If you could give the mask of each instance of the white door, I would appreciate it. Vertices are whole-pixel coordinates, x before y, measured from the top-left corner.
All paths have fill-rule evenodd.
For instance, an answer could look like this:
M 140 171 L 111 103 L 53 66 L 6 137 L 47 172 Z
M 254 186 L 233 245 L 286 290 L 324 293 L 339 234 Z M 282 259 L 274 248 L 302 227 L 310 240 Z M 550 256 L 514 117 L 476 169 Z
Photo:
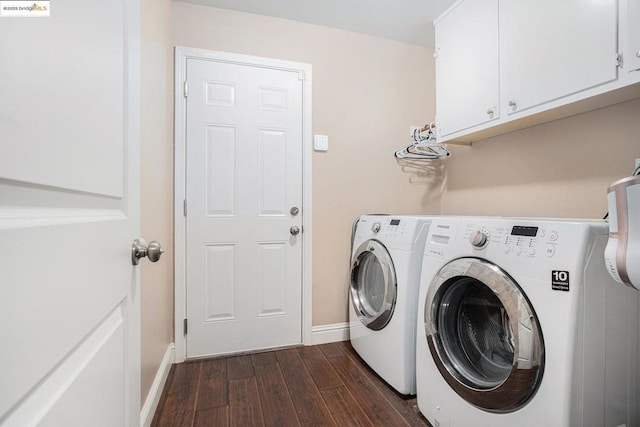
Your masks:
M 626 21 L 626 30 L 628 35 L 627 42 L 629 43 L 628 52 L 625 56 L 624 60 L 628 60 L 630 64 L 626 67 L 628 71 L 635 70 L 640 70 L 640 25 L 636 24 L 640 21 L 640 0 L 628 0 L 627 4 Z
M 0 426 L 139 426 L 140 403 L 139 370 L 139 319 L 137 273 L 131 262 L 131 243 L 139 231 L 138 182 L 138 55 L 139 6 L 137 1 L 64 0 L 50 2 L 50 18 L 0 18 L 0 309 L 0 336 L 3 342 L 0 360 Z
M 499 118 L 499 71 L 498 48 L 498 0 L 463 1 L 435 24 L 436 50 L 436 121 L 441 137 Z
M 503 104 L 507 109 L 508 115 L 617 79 L 617 1 L 551 0 L 500 1 L 500 52 Z
M 292 235 L 292 228 L 302 229 L 302 76 L 297 72 L 241 64 L 189 58 L 187 62 L 186 139 L 186 186 L 187 216 L 186 221 L 187 357 L 193 357 L 275 347 L 301 343 L 302 251 L 302 234 Z

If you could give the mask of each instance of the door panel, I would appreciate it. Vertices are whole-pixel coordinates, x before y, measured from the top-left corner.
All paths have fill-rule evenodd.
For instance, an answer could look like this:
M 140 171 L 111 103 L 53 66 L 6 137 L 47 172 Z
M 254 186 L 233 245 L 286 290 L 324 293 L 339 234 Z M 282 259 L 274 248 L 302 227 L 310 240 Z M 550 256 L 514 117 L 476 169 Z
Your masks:
M 289 228 L 302 225 L 302 215 L 290 215 L 290 207 L 302 207 L 302 80 L 297 72 L 198 59 L 187 59 L 188 96 L 186 102 L 186 190 L 188 209 L 186 224 L 187 315 L 189 322 L 187 341 L 187 357 L 193 357 L 242 351 L 301 343 L 302 235 L 292 236 Z
M 236 290 L 237 284 L 235 279 L 236 261 L 236 244 L 210 244 L 205 246 L 206 253 L 205 260 L 205 299 L 206 303 L 205 312 L 205 322 L 224 320 L 231 320 L 235 319 L 236 311 Z
M 237 131 L 236 126 L 206 125 L 205 157 L 207 166 L 205 170 L 206 217 L 226 216 L 231 217 L 236 216 L 237 176 L 236 157 L 237 149 Z
M 617 79 L 616 57 L 617 49 L 617 2 L 612 0 L 592 2 L 573 0 L 560 2 L 552 0 L 527 0 L 523 1 L 505 1 L 500 3 L 500 53 L 503 82 L 502 92 L 504 96 L 503 105 L 513 104 L 506 112 L 512 114 Z
M 126 425 L 125 416 L 125 400 L 126 394 L 122 392 L 125 388 L 125 366 L 122 356 L 125 339 L 125 325 L 123 315 L 124 307 L 120 307 L 108 317 L 96 332 L 91 334 L 79 350 L 74 352 L 65 363 L 64 371 L 69 371 L 69 377 L 73 381 L 63 393 L 44 418 L 40 425 L 45 426 L 101 426 L 108 427 L 113 426 Z M 78 407 L 73 411 L 68 408 L 75 408 L 77 402 L 83 402 L 83 396 L 91 396 L 99 383 L 101 404 Z
M 436 49 L 436 101 L 437 123 L 441 137 L 499 118 L 499 71 L 498 48 L 498 0 L 477 0 L 461 2 L 435 25 Z
M 0 156 L 0 170 L 3 178 L 117 197 L 122 197 L 123 155 L 122 137 L 123 131 L 123 105 L 124 60 L 122 49 L 124 42 L 124 1 L 110 2 L 109 7 L 103 7 L 101 2 L 94 0 L 90 2 L 68 1 L 53 4 L 50 18 L 3 18 L 0 33 L 4 42 L 2 52 L 4 66 L 0 67 L 0 93 L 4 94 L 0 106 L 0 133 L 11 151 L 11 156 Z M 53 89 L 59 96 L 50 96 Z
M 107 2 L 74 0 L 53 4 L 50 18 L 3 18 L 0 28 L 0 53 L 7 66 L 0 67 L 0 222 L 0 281 L 2 285 L 0 334 L 6 341 L 0 359 L 0 420 L 1 425 L 83 425 L 83 420 L 104 416 L 90 425 L 129 425 L 139 423 L 139 315 L 136 274 L 130 260 L 130 244 L 139 233 L 138 183 L 137 86 L 135 65 L 139 56 L 136 39 L 126 34 L 137 34 L 139 7 L 137 0 Z
M 286 270 L 287 242 L 280 242 L 258 243 L 259 258 L 258 282 L 258 286 L 260 297 L 260 302 L 258 312 L 259 317 L 279 315 L 287 315 L 286 304 L 286 283 L 287 285 Z
M 258 216 L 285 216 L 287 189 L 287 170 L 286 165 L 288 144 L 287 143 L 287 133 L 283 130 L 259 129 L 258 144 L 258 164 L 259 170 L 258 180 L 259 184 L 258 191 Z

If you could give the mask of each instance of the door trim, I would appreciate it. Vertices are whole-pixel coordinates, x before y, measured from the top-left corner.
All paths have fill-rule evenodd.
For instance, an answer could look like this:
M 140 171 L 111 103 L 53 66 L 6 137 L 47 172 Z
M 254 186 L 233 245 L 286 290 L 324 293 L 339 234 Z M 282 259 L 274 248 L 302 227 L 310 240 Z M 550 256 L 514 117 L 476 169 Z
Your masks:
M 175 286 L 174 297 L 175 301 L 174 334 L 176 363 L 183 362 L 186 358 L 186 339 L 183 333 L 183 322 L 186 317 L 186 264 L 185 260 L 186 238 L 186 218 L 184 214 L 184 202 L 186 194 L 186 154 L 185 150 L 186 120 L 186 104 L 183 92 L 188 59 L 197 59 L 299 72 L 303 83 L 303 155 L 302 224 L 304 232 L 302 236 L 302 341 L 304 345 L 312 345 L 312 149 L 312 66 L 307 64 L 261 57 L 177 46 L 175 50 L 174 69 L 174 125 L 175 156 L 174 193 L 174 229 L 175 249 L 174 253 L 175 273 Z

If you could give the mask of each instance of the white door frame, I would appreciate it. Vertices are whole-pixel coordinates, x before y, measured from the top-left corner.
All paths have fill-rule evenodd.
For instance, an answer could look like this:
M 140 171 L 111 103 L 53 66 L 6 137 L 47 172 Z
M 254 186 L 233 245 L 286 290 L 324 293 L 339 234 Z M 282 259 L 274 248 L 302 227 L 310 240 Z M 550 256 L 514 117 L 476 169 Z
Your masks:
M 302 339 L 303 345 L 311 345 L 312 319 L 312 167 L 312 65 L 275 59 L 177 46 L 175 50 L 175 87 L 174 91 L 175 101 L 175 157 L 174 196 L 175 279 L 175 305 L 174 332 L 176 363 L 186 360 L 186 339 L 183 328 L 183 322 L 186 317 L 186 262 L 185 258 L 186 240 L 186 218 L 184 214 L 184 202 L 186 194 L 186 146 L 185 142 L 186 130 L 186 104 L 184 94 L 184 83 L 186 79 L 187 59 L 198 59 L 298 72 L 303 78 L 303 195 L 302 210 L 303 214 L 302 253 Z

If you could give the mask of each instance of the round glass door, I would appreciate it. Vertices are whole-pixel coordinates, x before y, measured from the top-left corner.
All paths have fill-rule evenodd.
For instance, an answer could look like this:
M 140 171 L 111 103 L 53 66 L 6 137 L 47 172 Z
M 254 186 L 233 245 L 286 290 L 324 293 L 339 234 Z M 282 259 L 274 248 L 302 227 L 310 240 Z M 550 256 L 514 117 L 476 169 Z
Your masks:
M 495 412 L 508 412 L 516 410 L 526 404 L 536 391 L 541 381 L 544 362 L 544 347 L 539 325 L 533 309 L 515 281 L 498 267 L 484 260 L 473 258 L 462 258 L 453 261 L 443 267 L 432 281 L 427 297 L 424 316 L 427 341 L 436 365 L 447 382 L 456 392 L 470 403 L 484 410 Z
M 353 307 L 362 323 L 370 329 L 379 330 L 385 327 L 391 319 L 395 306 L 397 285 L 395 272 L 392 260 L 386 248 L 379 241 L 369 240 L 360 245 L 353 256 L 351 272 L 351 281 L 350 290 Z

